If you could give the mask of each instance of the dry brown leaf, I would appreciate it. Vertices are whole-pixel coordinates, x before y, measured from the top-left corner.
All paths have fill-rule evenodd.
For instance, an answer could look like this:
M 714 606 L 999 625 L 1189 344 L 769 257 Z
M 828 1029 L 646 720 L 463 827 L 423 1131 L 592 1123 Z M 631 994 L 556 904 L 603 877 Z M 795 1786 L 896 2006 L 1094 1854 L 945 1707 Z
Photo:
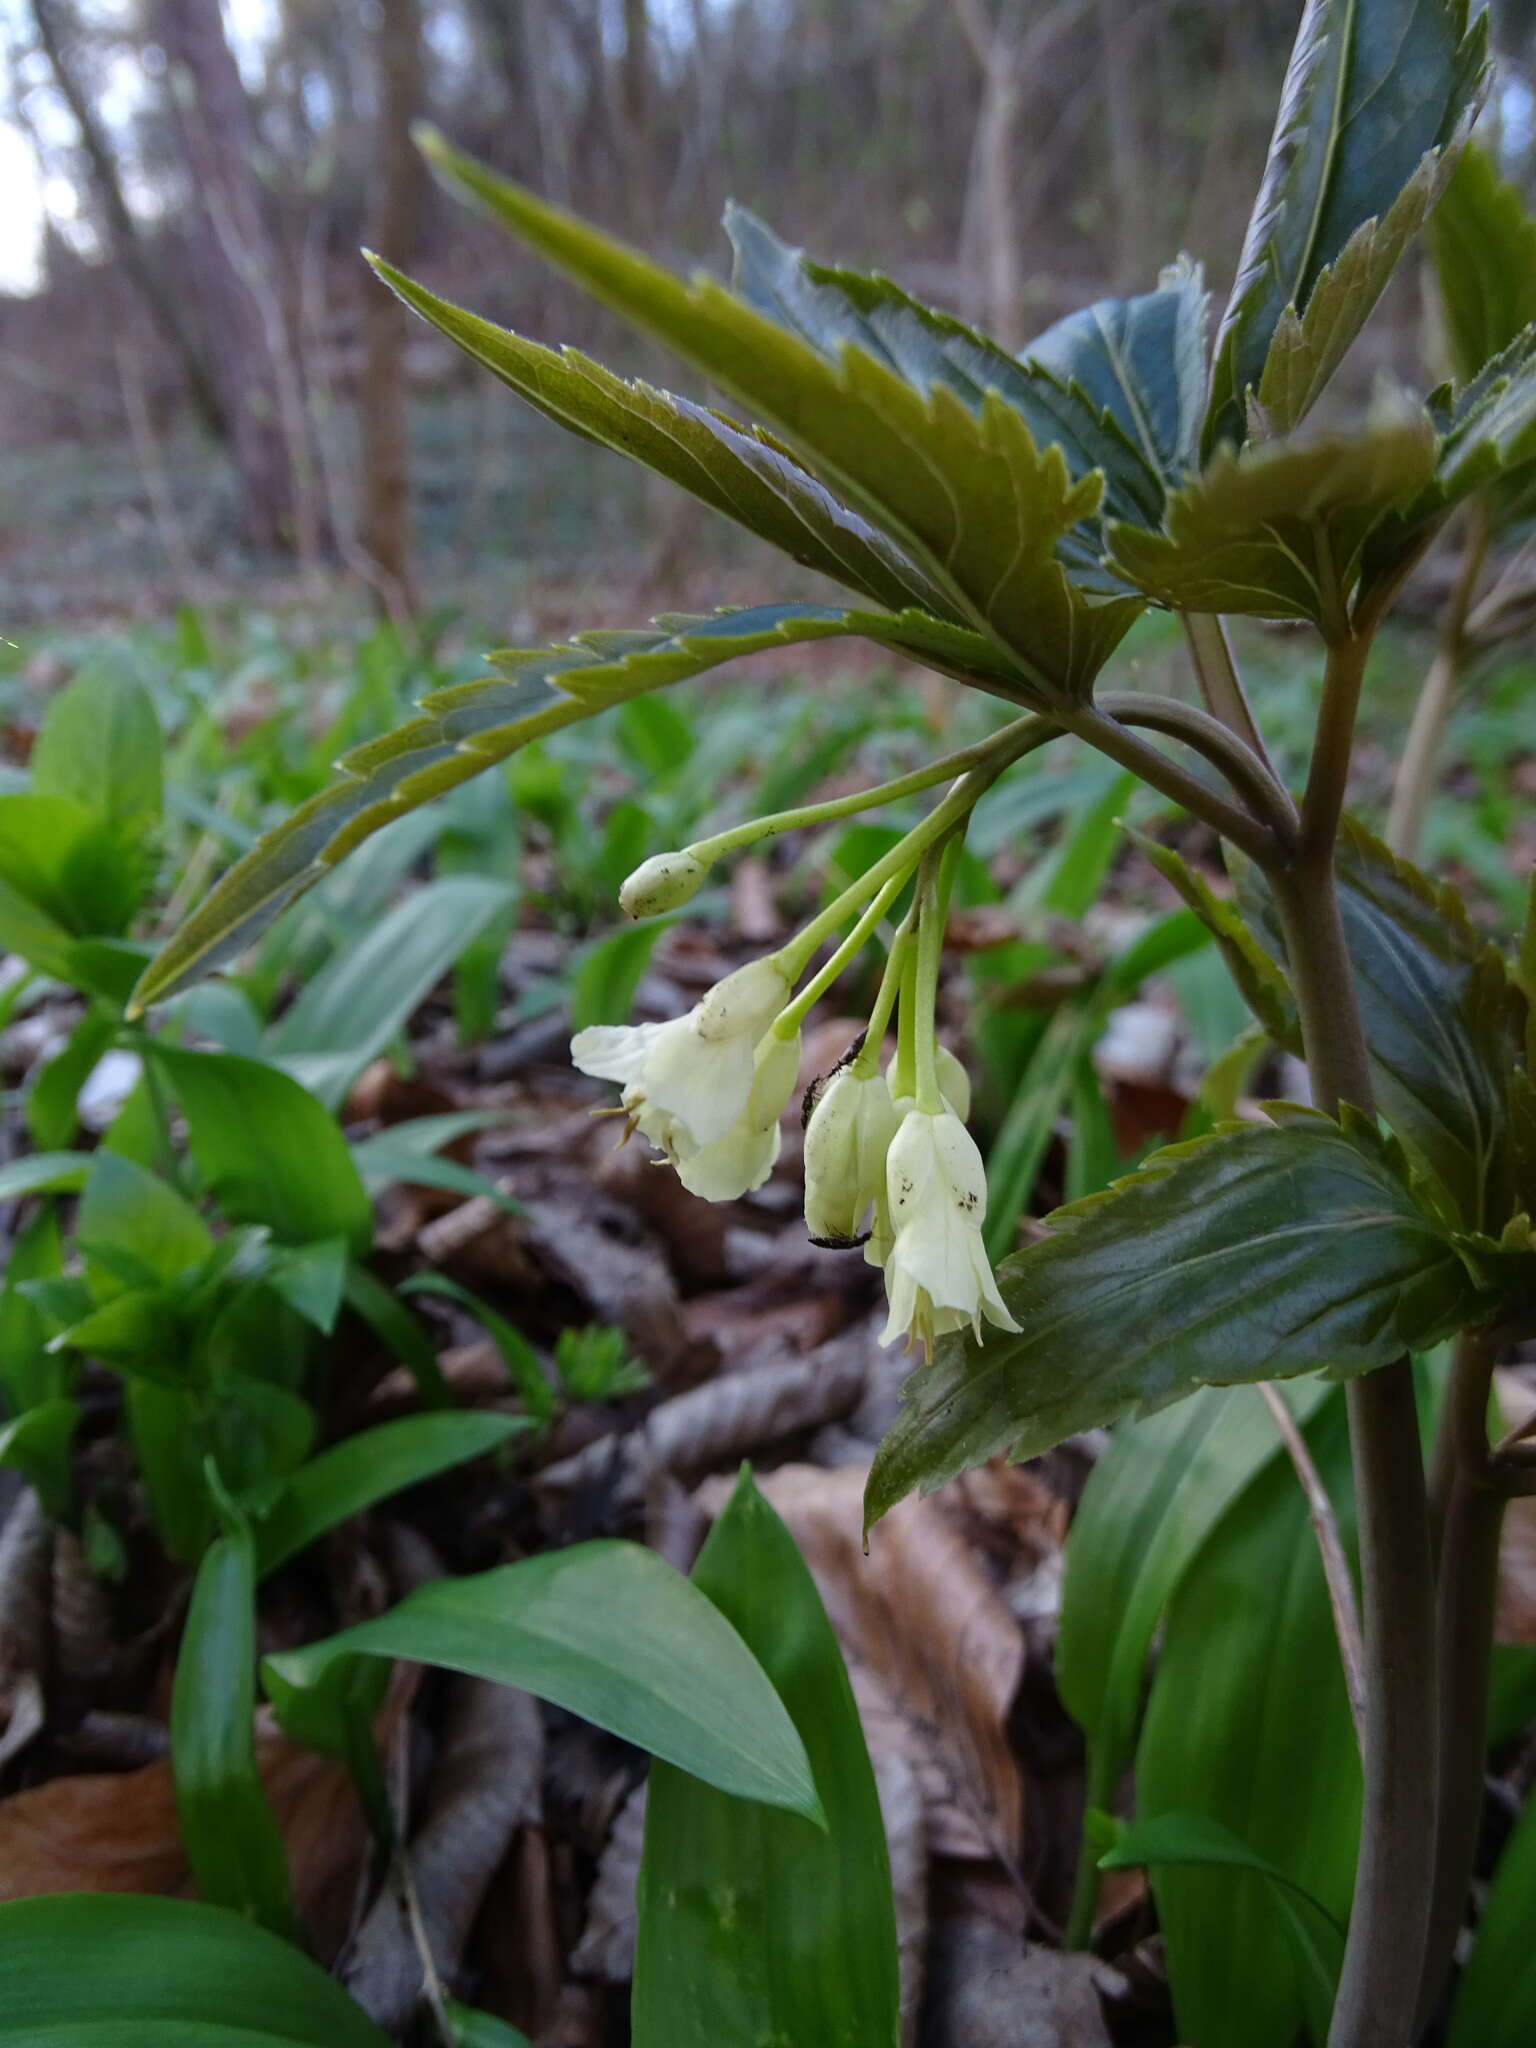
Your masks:
M 988 1918 L 942 1921 L 936 1929 L 929 1956 L 930 1981 L 922 2037 L 923 2048 L 1111 2048 L 1095 1980 L 1100 1967 L 1091 1956 L 1026 1945 Z
M 915 2048 L 925 1983 L 928 1934 L 928 1849 L 923 1790 L 915 1767 L 897 1749 L 886 1749 L 873 1761 L 888 1850 L 897 1936 L 900 1985 L 900 2048 Z
M 1022 1782 L 1007 1734 L 1007 1719 L 1024 1670 L 1024 1637 L 1007 1606 L 937 1499 L 910 1499 L 889 1514 L 872 1534 L 869 1557 L 862 1551 L 862 1499 L 867 1467 L 846 1467 L 834 1472 L 799 1464 L 765 1475 L 758 1483 L 791 1530 L 817 1582 L 845 1654 L 873 1756 L 894 1746 L 915 1765 L 924 1787 L 930 1846 L 938 1854 L 996 1856 L 1016 1866 L 1022 1831 Z M 716 1512 L 724 1501 L 718 1482 L 702 1496 Z
M 611 1984 L 626 1984 L 633 1975 L 637 1927 L 636 1888 L 642 1852 L 648 1788 L 644 1782 L 635 1788 L 617 1816 L 589 1898 L 583 1932 L 570 1960 L 576 1975 L 594 1977 Z
M 456 1680 L 441 1750 L 427 1793 L 425 1816 L 406 1850 L 423 1932 L 436 1972 L 446 1980 L 454 1975 L 487 1888 L 519 1825 L 536 1817 L 543 1758 L 542 1723 L 537 1705 L 527 1693 L 479 1680 Z M 389 2033 L 401 2032 L 414 2012 L 423 1987 L 422 1961 L 399 1888 L 391 1882 L 373 1906 L 346 1958 L 342 1976 L 355 2000 Z
M 22 1751 L 41 1730 L 45 1717 L 43 1677 L 49 1658 L 50 1614 L 50 1575 L 54 1533 L 35 1492 L 27 1487 L 16 1496 L 0 1530 L 0 1727 L 0 1767 Z

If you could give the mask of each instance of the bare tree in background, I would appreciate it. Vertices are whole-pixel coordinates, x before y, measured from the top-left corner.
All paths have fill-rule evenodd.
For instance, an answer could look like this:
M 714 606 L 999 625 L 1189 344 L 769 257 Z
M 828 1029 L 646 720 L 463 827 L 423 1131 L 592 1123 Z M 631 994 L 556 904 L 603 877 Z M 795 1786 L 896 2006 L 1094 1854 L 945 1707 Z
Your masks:
M 285 348 L 286 329 L 276 247 L 256 169 L 257 135 L 245 90 L 225 35 L 218 0 L 157 0 L 154 25 L 167 57 L 175 126 L 190 185 L 188 222 L 195 294 L 202 324 L 214 348 L 214 376 L 241 485 L 247 535 L 253 545 L 265 549 L 302 547 L 311 521 L 302 499 L 298 474 L 304 431 L 302 415 L 294 421 L 293 356 Z
M 39 45 L 47 59 L 56 87 L 75 122 L 89 170 L 90 184 L 112 254 L 180 368 L 196 412 L 214 437 L 224 439 L 228 422 L 205 352 L 182 312 L 173 286 L 159 269 L 125 201 L 117 167 L 88 92 L 72 61 L 69 28 L 55 0 L 31 0 L 32 19 Z
M 415 610 L 407 409 L 404 370 L 408 315 L 392 294 L 370 280 L 364 304 L 363 331 L 364 358 L 360 390 L 362 425 L 362 544 L 374 572 L 376 594 L 381 606 L 395 617 Z M 421 0 L 382 0 L 377 38 L 378 102 L 374 177 L 376 197 L 370 228 L 370 245 L 386 260 L 397 267 L 409 262 L 418 229 L 422 191 L 422 164 L 411 139 L 411 125 L 425 105 Z

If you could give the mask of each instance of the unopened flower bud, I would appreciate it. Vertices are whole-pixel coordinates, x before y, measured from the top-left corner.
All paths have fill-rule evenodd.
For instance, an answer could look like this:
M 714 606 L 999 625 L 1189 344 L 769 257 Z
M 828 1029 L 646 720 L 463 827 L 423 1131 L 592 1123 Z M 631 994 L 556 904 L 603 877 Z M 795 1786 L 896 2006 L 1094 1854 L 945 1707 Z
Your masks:
M 686 851 L 671 851 L 651 857 L 630 874 L 619 890 L 619 903 L 631 918 L 641 919 L 679 908 L 695 897 L 709 870 Z

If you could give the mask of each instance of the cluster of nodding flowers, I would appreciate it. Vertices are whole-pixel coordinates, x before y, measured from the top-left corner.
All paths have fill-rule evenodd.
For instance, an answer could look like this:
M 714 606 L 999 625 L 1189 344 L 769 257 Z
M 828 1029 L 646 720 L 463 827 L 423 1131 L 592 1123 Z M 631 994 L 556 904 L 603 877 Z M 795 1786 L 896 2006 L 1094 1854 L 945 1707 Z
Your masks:
M 708 1200 L 732 1200 L 766 1181 L 780 1150 L 780 1120 L 798 1084 L 803 1017 L 873 934 L 892 901 L 915 874 L 913 905 L 895 935 L 867 1027 L 835 1068 L 810 1089 L 804 1139 L 805 1217 L 812 1240 L 834 1248 L 863 1244 L 866 1259 L 883 1270 L 889 1309 L 883 1343 L 904 1339 L 930 1353 L 936 1337 L 970 1326 L 979 1338 L 983 1319 L 1003 1330 L 1018 1330 L 998 1290 L 981 1238 L 987 1195 L 982 1158 L 966 1126 L 971 1091 L 965 1069 L 935 1037 L 935 998 L 949 896 L 971 806 L 998 770 L 988 758 L 986 770 L 965 776 L 929 817 L 781 949 L 724 977 L 684 1015 L 662 1023 L 586 1028 L 574 1037 L 571 1056 L 583 1072 L 618 1084 L 628 1125 L 667 1156 L 685 1187 Z M 625 883 L 619 901 L 636 918 L 678 908 L 698 891 L 714 858 L 760 836 L 843 810 L 840 802 L 766 820 L 645 862 Z M 855 927 L 799 993 L 795 992 L 815 951 L 858 911 Z M 898 1019 L 896 1051 L 882 1072 L 881 1054 L 893 1013 Z M 886 794 L 869 790 L 861 805 Z

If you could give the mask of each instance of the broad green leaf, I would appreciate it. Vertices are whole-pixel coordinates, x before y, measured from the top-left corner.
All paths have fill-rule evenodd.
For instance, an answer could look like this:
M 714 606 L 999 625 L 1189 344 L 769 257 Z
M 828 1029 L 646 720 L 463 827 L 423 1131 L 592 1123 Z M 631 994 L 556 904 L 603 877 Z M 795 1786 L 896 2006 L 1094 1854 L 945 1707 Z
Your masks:
M 552 350 L 452 305 L 384 262 L 371 257 L 376 272 L 408 305 L 543 413 L 565 427 L 645 464 L 716 510 L 769 541 L 798 562 L 895 611 L 914 605 L 942 614 L 943 601 L 886 536 L 838 503 L 808 471 L 768 437 L 717 412 L 641 382 L 627 383 L 571 347 Z
M 319 1685 L 338 1661 L 360 1657 L 405 1658 L 524 1688 L 730 1793 L 823 1819 L 804 1746 L 770 1681 L 739 1636 L 713 1605 L 657 1555 L 634 1544 L 596 1540 L 471 1577 L 432 1581 L 385 1614 L 304 1649 L 269 1658 L 265 1665 L 282 1693 Z
M 59 1519 L 68 1513 L 72 1491 L 72 1447 L 81 1412 L 77 1401 L 62 1397 L 43 1401 L 0 1427 L 0 1465 L 21 1473 L 37 1493 L 47 1515 Z
M 493 1341 L 531 1416 L 539 1423 L 548 1421 L 554 1412 L 555 1391 L 532 1345 L 507 1319 L 466 1288 L 447 1275 L 434 1272 L 417 1273 L 405 1283 L 402 1291 L 414 1294 L 430 1294 L 457 1302 L 477 1318 Z
M 254 1524 L 258 1574 L 263 1577 L 343 1521 L 402 1490 L 503 1445 L 529 1427 L 527 1417 L 453 1412 L 411 1416 L 362 1430 L 314 1456 L 287 1479 L 272 1505 Z
M 65 1148 L 75 1139 L 79 1124 L 77 1101 L 81 1088 L 116 1035 L 116 1020 L 94 1007 L 83 1015 L 63 1048 L 39 1071 L 27 1091 L 24 1112 L 32 1142 L 43 1152 Z
M 511 2025 L 491 2015 L 449 2000 L 445 2003 L 444 2013 L 456 2048 L 533 2048 L 527 2036 Z
M 1240 452 L 1220 448 L 1203 474 L 1170 496 L 1161 534 L 1117 522 L 1108 529 L 1110 558 L 1120 573 L 1154 599 L 1175 609 L 1305 620 L 1336 631 L 1373 529 L 1418 498 L 1434 476 L 1439 446 L 1432 421 L 1424 410 L 1396 404 L 1353 434 L 1259 444 Z
M 0 1386 L 9 1412 L 19 1413 L 67 1395 L 73 1378 L 73 1361 L 49 1350 L 53 1326 L 24 1290 L 24 1283 L 58 1279 L 63 1273 L 64 1251 L 56 1204 L 44 1202 L 11 1241 L 0 1286 Z M 82 1161 L 81 1180 L 87 1163 Z
M 136 1376 L 125 1380 L 124 1409 L 130 1437 L 161 1539 L 170 1555 L 180 1564 L 196 1568 L 205 1554 L 213 1528 L 213 1511 L 204 1473 L 202 1447 L 183 1386 L 162 1384 Z
M 1117 1428 L 1089 1477 L 1069 1534 L 1055 1675 L 1063 1703 L 1084 1731 L 1088 1747 L 1088 1806 L 1111 1808 L 1132 1751 L 1154 1634 L 1179 1583 L 1225 1511 L 1282 1448 L 1266 1403 L 1249 1388 L 1202 1388 L 1177 1406 Z M 1314 1412 L 1329 1390 L 1323 1381 L 1287 1382 L 1280 1391 L 1300 1421 Z
M 1251 1851 L 1231 1830 L 1208 1815 L 1196 1812 L 1168 1812 L 1128 1829 L 1100 1862 L 1100 1869 L 1201 1869 L 1245 1871 L 1266 1881 L 1288 1943 L 1295 1972 L 1297 1997 L 1303 2008 L 1311 2039 L 1318 2044 L 1326 2040 L 1342 1963 L 1345 1931 L 1333 1914 L 1290 1874 Z
M 0 947 L 25 961 L 32 969 L 64 984 L 74 983 L 73 954 L 75 939 L 68 926 L 0 872 Z
M 1536 1897 L 1536 1800 L 1528 1796 L 1526 1806 L 1494 1869 L 1493 1878 L 1452 2012 L 1447 2048 L 1523 2048 L 1536 2034 L 1536 1947 L 1531 1938 L 1533 1901 Z
M 1102 1009 L 1089 999 L 1064 1002 L 1053 1014 L 1016 1083 L 1006 1112 L 986 1156 L 988 1199 L 984 1234 L 987 1256 L 995 1263 L 1013 1246 L 1050 1143 L 1055 1134 L 1078 1060 L 1090 1051 L 1105 1027 Z
M 213 1197 L 229 1221 L 265 1224 L 280 1242 L 295 1243 L 341 1236 L 357 1249 L 366 1247 L 372 1231 L 371 1206 L 339 1128 L 315 1098 L 289 1076 L 265 1064 L 228 1054 L 191 1052 L 154 1045 L 147 1055 L 161 1065 L 187 1119 L 189 1149 Z
M 344 1296 L 349 1262 L 347 1242 L 338 1237 L 278 1249 L 267 1256 L 262 1269 L 263 1290 L 269 1289 L 313 1327 L 328 1336 L 333 1330 Z
M 1236 1836 L 1248 1853 L 1312 1897 L 1340 1925 L 1350 1910 L 1361 1796 L 1359 1760 L 1338 1659 L 1331 1609 L 1302 1490 L 1287 1457 L 1273 1460 L 1227 1511 L 1185 1574 L 1171 1603 L 1136 1764 L 1138 1826 L 1150 1825 L 1170 1813 L 1202 1816 Z M 1327 1922 L 1310 1915 L 1314 1961 L 1300 1956 L 1272 1877 L 1228 1867 L 1203 1870 L 1162 1863 L 1151 1874 L 1167 1951 L 1179 2038 L 1193 2043 L 1242 2042 L 1244 2048 L 1291 2048 L 1310 2011 L 1324 2003 L 1315 1965 L 1331 1966 Z M 1305 1426 L 1309 1445 L 1348 1547 L 1354 1538 L 1345 1403 L 1336 1392 Z
M 1468 1228 L 1498 1232 L 1518 1205 L 1514 1152 L 1505 1105 L 1512 1072 L 1524 1062 L 1525 1001 L 1509 982 L 1499 950 L 1474 928 L 1458 894 L 1397 857 L 1353 820 L 1347 820 L 1339 845 L 1337 861 L 1343 922 L 1354 971 L 1378 1107 L 1394 1130 L 1444 1182 Z M 1284 946 L 1274 902 L 1254 871 L 1244 870 L 1240 898 L 1251 927 L 1276 962 L 1284 959 Z
M 1281 967 L 1261 943 L 1237 906 L 1227 897 L 1217 895 L 1208 882 L 1176 852 L 1141 833 L 1132 832 L 1136 844 L 1161 875 L 1171 884 L 1214 936 L 1234 984 L 1269 1036 L 1292 1051 L 1300 1050 L 1300 1036 L 1294 997 Z
M 1479 488 L 1490 487 L 1508 515 L 1529 513 L 1532 475 L 1536 467 L 1536 327 L 1528 327 L 1487 364 L 1472 382 L 1456 391 L 1443 409 L 1445 430 L 1435 480 L 1423 506 L 1426 518 Z
M 267 1037 L 264 1055 L 283 1067 L 330 1109 L 337 1110 L 362 1069 L 391 1042 L 469 944 L 510 904 L 511 886 L 491 877 L 465 874 L 441 877 L 412 892 L 349 945 L 344 945 L 304 988 Z
M 21 896 L 42 933 L 59 928 L 76 938 L 119 935 L 125 930 L 138 904 L 142 879 L 125 858 L 111 828 L 76 799 L 30 792 L 0 795 L 0 881 L 8 895 Z M 58 971 L 48 961 L 29 952 L 25 957 L 48 973 Z M 0 938 L 12 943 L 5 929 L 0 927 Z
M 348 1274 L 345 1297 L 348 1307 L 359 1316 L 411 1375 L 424 1405 L 434 1411 L 452 1405 L 430 1334 L 394 1291 L 361 1264 L 354 1263 Z
M 846 635 L 886 638 L 923 660 L 922 647 L 955 661 L 979 639 L 920 614 L 855 613 L 820 605 L 785 604 L 695 618 L 664 617 L 651 632 L 588 632 L 552 649 L 498 655 L 502 675 L 428 692 L 417 718 L 339 757 L 340 780 L 311 798 L 234 865 L 146 971 L 133 995 L 132 1015 L 234 959 L 287 907 L 371 834 L 536 739 L 640 693 L 704 672 L 734 658 L 803 641 Z
M 1352 1375 L 1387 1363 L 1411 1345 L 1430 1343 L 1476 1313 L 1480 1299 L 1446 1229 L 1416 1205 L 1404 1166 L 1361 1118 L 1346 1130 L 1317 1113 L 1276 1104 L 1280 1124 L 1244 1126 L 1158 1153 L 1139 1173 L 1049 1219 L 1050 1233 L 1003 1263 L 998 1281 L 1021 1334 L 989 1331 L 984 1341 L 948 1337 L 906 1383 L 902 1408 L 874 1460 L 865 1509 L 871 1523 L 916 1486 L 926 1492 L 1005 1448 L 1024 1459 L 1078 1431 L 1157 1411 L 1202 1385 L 1248 1383 L 1321 1370 Z
M 1293 425 L 1362 326 L 1404 244 L 1432 203 L 1445 152 L 1454 145 L 1477 96 L 1485 70 L 1486 18 L 1481 11 L 1469 30 L 1467 0 L 1308 0 L 1291 57 L 1264 178 L 1252 212 L 1231 297 L 1219 327 L 1204 440 L 1208 455 L 1220 441 L 1241 442 L 1247 432 L 1246 395 L 1260 386 L 1274 351 L 1289 362 L 1281 389 L 1270 388 L 1284 426 Z
M 104 1302 L 133 1285 L 171 1282 L 206 1259 L 213 1249 L 213 1236 L 193 1206 L 167 1182 L 119 1155 L 98 1151 L 83 1190 L 77 1222 L 77 1235 L 94 1295 Z
M 292 1944 L 222 1908 L 157 1897 L 103 1893 L 76 1893 L 0 1903 L 0 2042 L 7 2048 L 390 2048 L 386 2038 L 327 1974 Z
M 408 1126 L 391 1126 L 367 1139 L 354 1142 L 350 1148 L 354 1163 L 370 1195 L 400 1183 L 427 1186 L 470 1197 L 487 1197 L 510 1214 L 522 1214 L 522 1205 L 482 1174 L 456 1160 L 399 1135 Z
M 249 1529 L 241 1522 L 211 1545 L 197 1572 L 178 1656 L 171 1705 L 171 1757 L 181 1838 L 199 1891 L 209 1904 L 227 1906 L 283 1934 L 293 1926 L 286 1851 L 257 1773 L 252 1725 L 256 1672 L 255 1551 Z
M 75 677 L 50 703 L 30 759 L 32 788 L 40 794 L 71 799 L 112 829 L 124 854 L 142 854 L 146 840 L 159 826 L 163 805 L 161 732 L 153 703 L 142 683 L 120 672 L 88 668 Z
M 1023 417 L 992 382 L 980 388 L 973 404 L 945 380 L 920 390 L 885 356 L 841 337 L 825 351 L 704 276 L 687 285 L 620 244 L 425 135 L 422 146 L 445 178 L 602 302 L 670 346 L 742 406 L 756 413 L 850 505 L 890 535 L 958 614 L 1012 658 L 1022 696 L 1050 702 L 1081 697 L 1138 610 L 1135 598 L 1090 605 L 1054 559 L 1058 540 L 1096 509 L 1103 487 L 1095 476 L 1073 481 L 1060 448 L 1038 446 Z
M 6 1202 L 41 1193 L 64 1193 L 79 1192 L 92 1168 L 94 1154 L 66 1151 L 54 1151 L 32 1154 L 0 1164 L 0 1202 Z
M 226 1489 L 239 1494 L 279 1485 L 301 1467 L 313 1447 L 319 1423 L 314 1408 L 298 1392 L 256 1373 L 235 1369 L 221 1374 L 206 1433 L 208 1446 Z
M 571 977 L 570 1018 L 573 1033 L 591 1025 L 613 1025 L 625 1022 L 656 945 L 673 920 L 655 919 L 605 935 L 583 951 Z
M 1491 155 L 1474 140 L 1464 149 L 1435 214 L 1428 239 L 1442 299 L 1452 365 L 1459 381 L 1468 383 L 1536 321 L 1536 223 L 1519 189 L 1501 178 Z
M 756 1655 L 801 1733 L 827 1813 L 825 1832 L 800 1815 L 705 1788 L 661 1761 L 651 1771 L 640 1877 L 632 2020 L 635 2048 L 717 2048 L 726 2042 L 816 2042 L 819 2048 L 897 2048 L 900 1997 L 891 1880 L 880 1806 L 858 1713 L 837 1642 L 810 1573 L 783 1523 L 745 1472 L 698 1558 L 692 1583 L 716 1605 Z

